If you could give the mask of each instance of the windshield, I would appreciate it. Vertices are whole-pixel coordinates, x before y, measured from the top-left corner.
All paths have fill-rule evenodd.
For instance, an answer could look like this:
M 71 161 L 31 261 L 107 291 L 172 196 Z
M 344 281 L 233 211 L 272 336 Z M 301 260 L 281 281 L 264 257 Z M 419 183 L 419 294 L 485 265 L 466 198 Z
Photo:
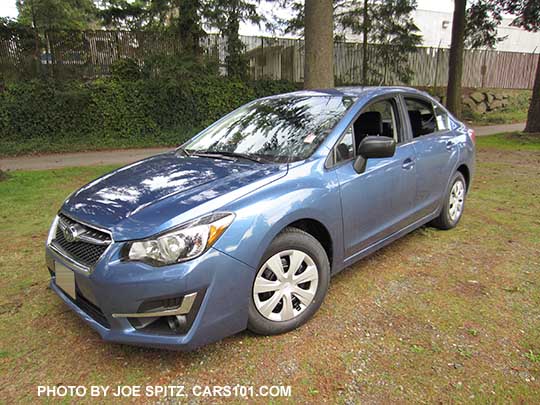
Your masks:
M 206 153 L 223 153 L 229 156 L 239 155 L 255 157 L 276 162 L 287 162 L 305 159 L 316 149 L 343 116 L 354 101 L 352 97 L 336 96 L 291 95 L 282 97 L 259 100 L 246 105 L 233 112 L 222 121 L 206 129 L 197 137 L 185 144 L 184 148 L 189 154 Z

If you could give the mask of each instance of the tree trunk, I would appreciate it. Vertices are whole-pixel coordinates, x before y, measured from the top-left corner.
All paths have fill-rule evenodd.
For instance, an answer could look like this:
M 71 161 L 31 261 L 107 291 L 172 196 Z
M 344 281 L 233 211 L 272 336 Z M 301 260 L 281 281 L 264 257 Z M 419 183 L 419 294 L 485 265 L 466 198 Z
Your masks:
M 449 72 L 447 92 L 447 107 L 456 117 L 460 118 L 462 109 L 461 90 L 461 85 L 463 66 L 464 42 L 464 38 L 466 14 L 466 0 L 455 0 L 455 7 L 453 16 L 452 35 L 449 62 Z
M 332 0 L 305 0 L 305 55 L 304 78 L 304 88 L 309 89 L 326 88 L 330 88 L 334 86 L 333 64 L 333 5 Z
M 228 77 L 235 77 L 246 81 L 248 73 L 248 62 L 244 52 L 244 46 L 239 36 L 240 15 L 239 4 L 238 0 L 228 1 L 228 13 L 224 33 L 227 38 L 227 55 L 225 59 Z
M 368 23 L 369 25 L 368 4 L 368 0 L 364 0 L 363 15 L 363 41 L 362 50 L 363 48 L 362 55 L 362 83 L 364 86 L 368 85 L 368 34 L 369 30 Z
M 536 70 L 536 76 L 534 84 L 532 97 L 531 102 L 529 108 L 527 122 L 525 130 L 526 133 L 540 133 L 540 55 L 538 63 Z
M 201 8 L 200 0 L 179 0 L 177 6 L 179 11 L 178 22 L 178 28 L 180 40 L 184 50 L 194 56 L 199 56 L 202 52 L 200 45 L 200 40 L 202 35 L 201 22 L 198 12 Z

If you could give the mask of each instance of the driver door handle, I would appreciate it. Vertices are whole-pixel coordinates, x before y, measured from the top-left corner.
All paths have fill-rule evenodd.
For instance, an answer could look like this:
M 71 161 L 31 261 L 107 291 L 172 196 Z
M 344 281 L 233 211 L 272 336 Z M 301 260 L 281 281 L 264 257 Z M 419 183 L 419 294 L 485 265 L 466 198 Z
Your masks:
M 414 159 L 410 158 L 408 158 L 404 160 L 402 164 L 402 168 L 406 170 L 409 170 L 413 168 L 415 164 Z

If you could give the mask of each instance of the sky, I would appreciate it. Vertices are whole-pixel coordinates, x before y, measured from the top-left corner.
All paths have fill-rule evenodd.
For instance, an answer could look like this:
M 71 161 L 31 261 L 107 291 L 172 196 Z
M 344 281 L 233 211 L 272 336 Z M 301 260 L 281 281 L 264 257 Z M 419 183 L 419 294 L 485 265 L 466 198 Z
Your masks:
M 418 8 L 423 9 L 442 11 L 453 11 L 453 0 L 418 0 Z M 17 15 L 17 10 L 15 4 L 15 0 L 0 0 L 0 16 L 6 17 L 10 17 L 15 18 Z
M 15 18 L 17 15 L 17 10 L 15 4 L 15 0 L 0 0 L 0 17 L 10 17 Z

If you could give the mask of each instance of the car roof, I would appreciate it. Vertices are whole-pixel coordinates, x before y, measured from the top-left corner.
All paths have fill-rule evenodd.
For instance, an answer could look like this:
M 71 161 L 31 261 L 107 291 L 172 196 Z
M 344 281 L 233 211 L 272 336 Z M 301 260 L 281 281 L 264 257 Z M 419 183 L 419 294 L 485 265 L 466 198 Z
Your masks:
M 408 93 L 414 93 L 425 96 L 427 93 L 413 88 L 402 86 L 348 86 L 346 87 L 340 87 L 325 89 L 303 90 L 272 96 L 268 98 L 277 98 L 285 96 L 311 97 L 322 96 L 345 96 L 358 98 L 369 94 L 373 96 L 399 92 Z

